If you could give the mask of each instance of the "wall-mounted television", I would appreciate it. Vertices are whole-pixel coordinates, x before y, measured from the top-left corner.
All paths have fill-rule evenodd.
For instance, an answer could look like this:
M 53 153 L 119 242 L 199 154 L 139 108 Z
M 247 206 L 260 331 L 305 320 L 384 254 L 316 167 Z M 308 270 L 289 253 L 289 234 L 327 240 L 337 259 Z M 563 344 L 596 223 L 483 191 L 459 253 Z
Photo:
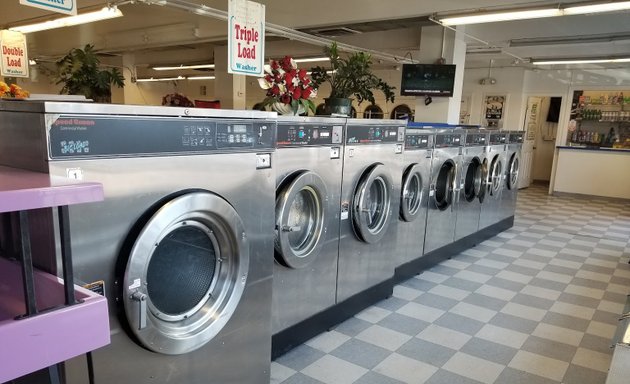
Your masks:
M 404 64 L 402 69 L 401 92 L 401 96 L 434 96 L 451 97 L 453 93 L 456 65 L 420 64 Z

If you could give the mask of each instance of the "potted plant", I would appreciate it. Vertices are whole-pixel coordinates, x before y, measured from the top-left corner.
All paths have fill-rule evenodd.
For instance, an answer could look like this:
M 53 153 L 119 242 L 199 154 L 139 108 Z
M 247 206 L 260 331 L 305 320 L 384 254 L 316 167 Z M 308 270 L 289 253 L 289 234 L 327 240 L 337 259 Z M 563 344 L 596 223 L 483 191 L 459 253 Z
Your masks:
M 328 81 L 331 86 L 331 92 L 329 97 L 324 99 L 326 106 L 326 114 L 334 113 L 350 115 L 353 96 L 359 104 L 365 100 L 375 104 L 373 90 L 379 90 L 384 93 L 386 101 L 393 102 L 395 95 L 393 91 L 396 88 L 391 86 L 372 73 L 371 67 L 372 63 L 370 55 L 364 52 L 356 52 L 345 58 L 339 56 L 337 44 L 333 43 L 330 47 L 325 47 L 324 53 L 330 60 L 332 71 L 320 66 L 313 68 L 311 76 L 316 86 Z
M 66 94 L 83 95 L 97 102 L 111 102 L 111 86 L 115 85 L 120 88 L 124 87 L 124 78 L 118 68 L 102 69 L 100 61 L 95 52 L 93 45 L 87 44 L 84 49 L 76 48 L 72 49 L 68 54 L 56 62 L 56 72 L 55 76 L 56 84 L 64 84 L 59 94 Z
M 270 60 L 270 64 L 265 66 L 265 76 L 258 79 L 261 88 L 266 89 L 266 98 L 262 101 L 262 106 L 271 105 L 273 110 L 281 114 L 286 114 L 299 115 L 305 113 L 310 110 L 315 114 L 315 103 L 311 100 L 317 96 L 317 88 L 307 73 L 306 69 L 298 69 L 295 61 L 290 56 L 286 56 L 280 60 Z

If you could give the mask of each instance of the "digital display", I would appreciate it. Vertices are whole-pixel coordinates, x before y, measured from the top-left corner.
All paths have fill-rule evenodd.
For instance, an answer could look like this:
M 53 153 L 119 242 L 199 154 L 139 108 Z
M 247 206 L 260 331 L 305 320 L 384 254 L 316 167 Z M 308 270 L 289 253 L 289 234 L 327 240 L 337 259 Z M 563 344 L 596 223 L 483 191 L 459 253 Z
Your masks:
M 233 125 L 232 127 L 232 131 L 235 133 L 247 133 L 247 125 Z
M 321 137 L 330 137 L 330 132 L 324 131 L 323 130 L 320 134 Z
M 404 64 L 402 69 L 401 92 L 401 96 L 436 96 L 451 97 L 453 93 L 456 65 L 450 65 L 412 64 Z

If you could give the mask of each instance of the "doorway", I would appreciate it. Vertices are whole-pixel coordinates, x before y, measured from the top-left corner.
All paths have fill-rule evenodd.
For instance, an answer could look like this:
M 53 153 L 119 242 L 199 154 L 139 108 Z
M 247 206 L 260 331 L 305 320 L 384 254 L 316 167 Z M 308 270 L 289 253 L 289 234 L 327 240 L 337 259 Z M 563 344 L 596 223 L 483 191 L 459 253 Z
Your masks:
M 558 96 L 529 96 L 527 99 L 527 107 L 525 115 L 524 128 L 526 134 L 523 146 L 521 157 L 523 161 L 523 174 L 519 183 L 519 188 L 528 187 L 531 183 L 548 185 L 550 181 L 554 154 L 554 150 L 560 113 L 560 109 L 563 98 Z

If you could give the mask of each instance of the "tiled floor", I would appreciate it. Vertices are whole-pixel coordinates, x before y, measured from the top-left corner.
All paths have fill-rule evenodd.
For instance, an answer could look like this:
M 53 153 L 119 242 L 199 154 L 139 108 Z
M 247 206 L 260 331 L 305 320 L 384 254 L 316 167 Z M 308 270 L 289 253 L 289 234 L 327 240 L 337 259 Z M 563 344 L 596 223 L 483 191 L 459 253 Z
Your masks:
M 546 188 L 534 186 L 520 192 L 515 224 L 513 228 L 395 287 L 394 296 L 371 307 L 342 324 L 296 348 L 272 364 L 272 383 L 382 384 L 395 383 L 501 383 L 520 384 L 556 383 L 579 384 L 604 383 L 611 356 L 610 341 L 630 287 L 630 205 L 595 198 L 551 197 L 546 194 Z

